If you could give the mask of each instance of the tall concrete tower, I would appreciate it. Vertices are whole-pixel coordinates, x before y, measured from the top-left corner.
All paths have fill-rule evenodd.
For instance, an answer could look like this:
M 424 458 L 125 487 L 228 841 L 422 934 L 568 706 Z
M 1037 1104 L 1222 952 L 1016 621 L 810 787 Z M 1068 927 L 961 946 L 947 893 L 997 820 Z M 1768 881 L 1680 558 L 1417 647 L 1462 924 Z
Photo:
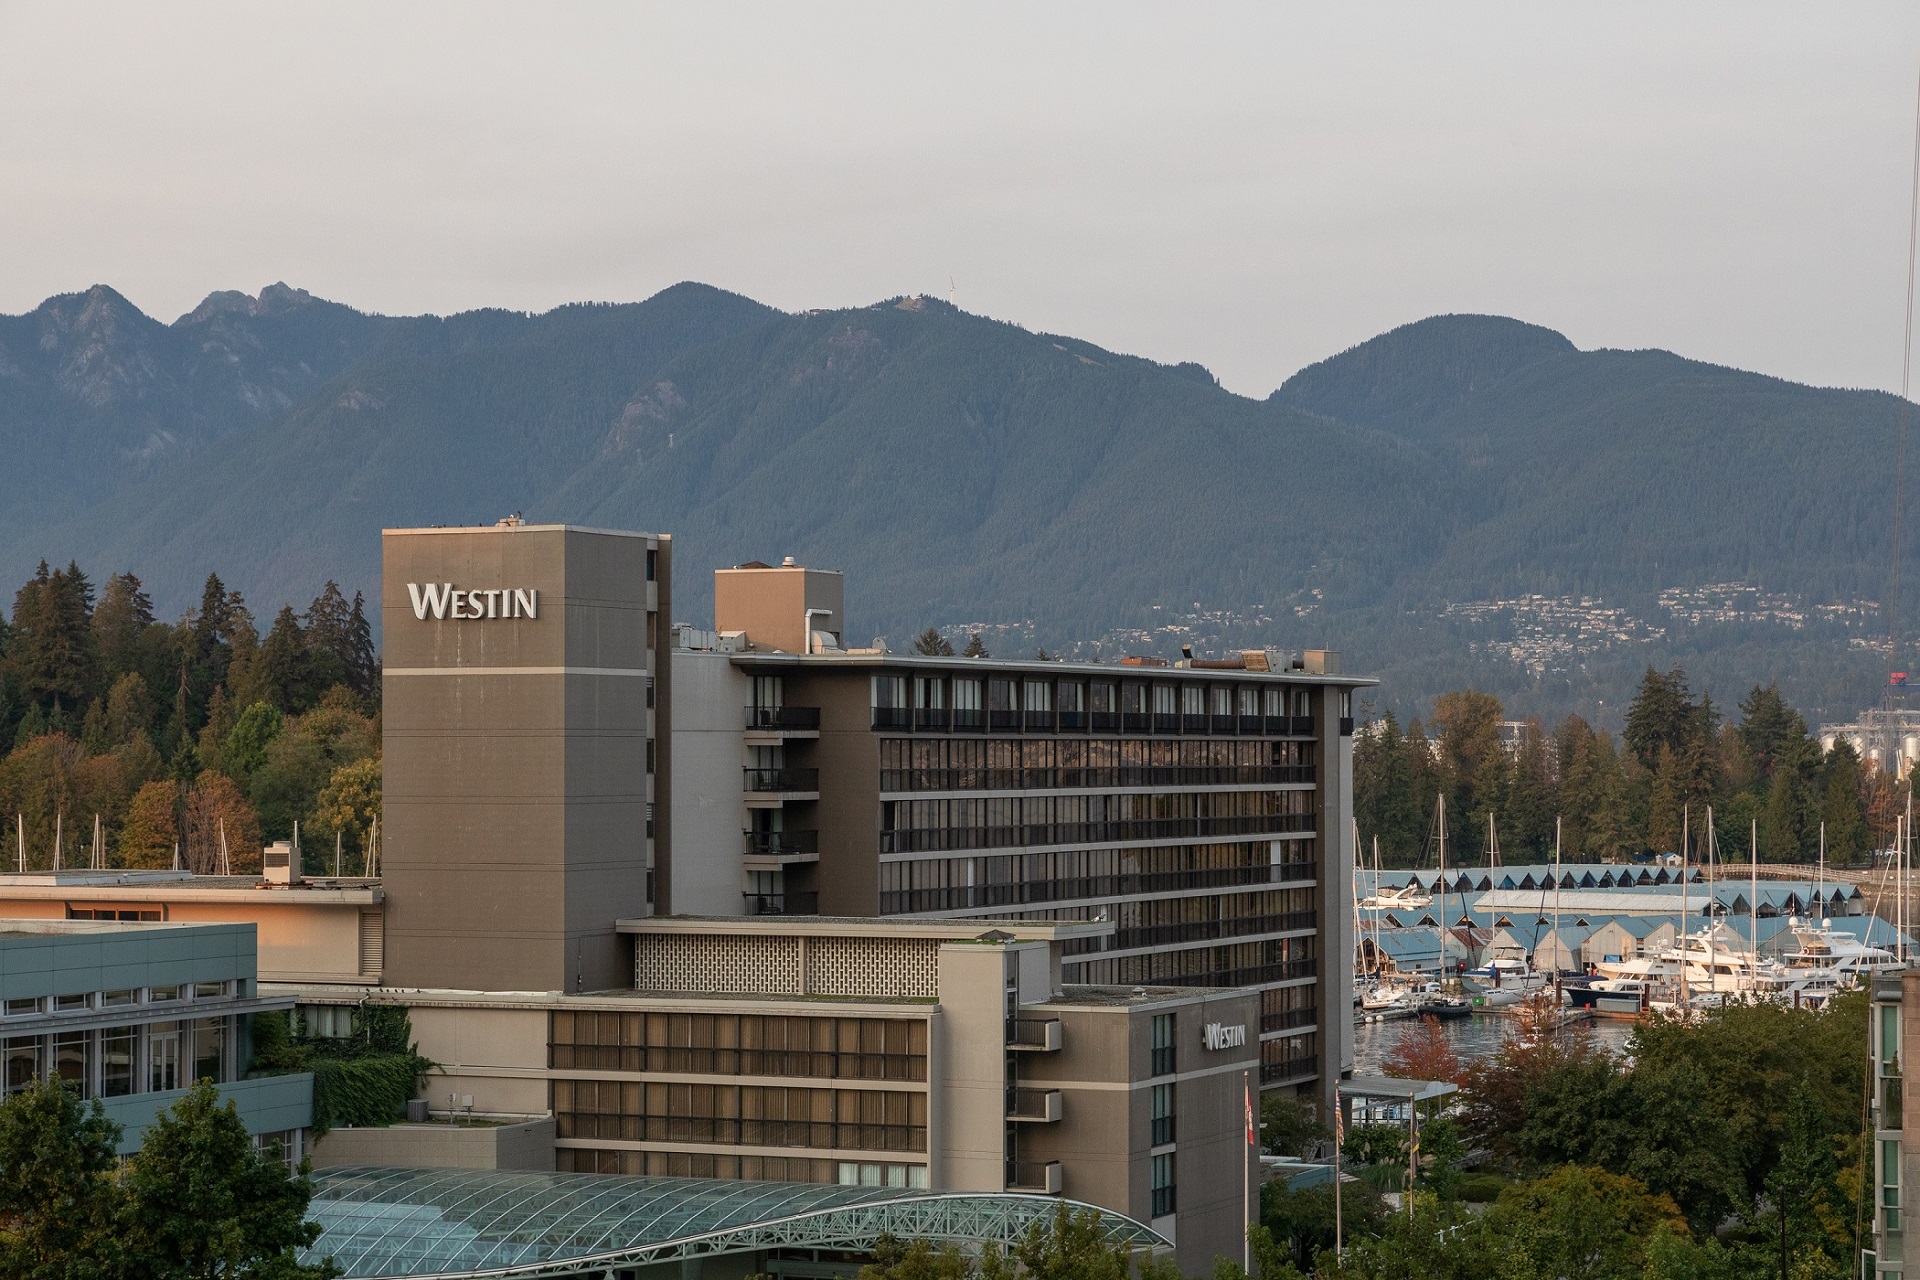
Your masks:
M 651 885 L 669 886 L 668 859 L 670 537 L 523 523 L 514 518 L 494 526 L 385 530 L 383 541 L 384 777 L 382 869 L 387 898 L 385 979 L 388 986 L 571 992 L 632 985 L 612 922 L 654 911 Z

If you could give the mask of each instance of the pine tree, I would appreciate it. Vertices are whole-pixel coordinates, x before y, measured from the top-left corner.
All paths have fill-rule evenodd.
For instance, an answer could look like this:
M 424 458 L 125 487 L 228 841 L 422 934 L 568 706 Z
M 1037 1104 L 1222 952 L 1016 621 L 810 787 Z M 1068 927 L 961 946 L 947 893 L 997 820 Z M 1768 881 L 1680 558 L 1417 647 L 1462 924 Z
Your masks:
M 99 653 L 108 673 L 114 676 L 139 669 L 143 654 L 143 642 L 148 630 L 155 622 L 151 600 L 138 577 L 131 573 L 110 576 L 103 589 L 93 616 L 93 625 Z
M 337 684 L 353 685 L 355 658 L 352 631 L 352 610 L 335 581 L 328 580 L 320 595 L 311 602 L 304 619 L 310 666 L 309 678 L 316 690 L 322 691 Z
M 265 687 L 272 691 L 272 702 L 283 712 L 296 713 L 307 708 L 315 694 L 314 668 L 306 637 L 291 606 L 282 606 L 261 648 L 262 677 Z
M 960 655 L 964 657 L 985 659 L 990 656 L 988 651 L 982 640 L 980 633 L 975 632 L 970 634 L 968 642 Z
M 1649 666 L 1644 673 L 1640 688 L 1627 713 L 1624 739 L 1641 766 L 1651 772 L 1659 768 L 1659 753 L 1662 746 L 1678 749 L 1684 744 L 1693 708 L 1684 671 L 1676 666 L 1663 675 Z
M 1871 847 L 1867 819 L 1866 788 L 1860 761 L 1851 744 L 1844 737 L 1839 739 L 1825 761 L 1820 816 L 1824 824 L 1826 855 L 1829 860 L 1843 866 L 1865 861 Z
M 348 631 L 349 683 L 364 699 L 375 700 L 379 693 L 378 658 L 373 644 L 370 624 L 366 616 L 362 593 L 356 591 L 349 618 Z
M 954 652 L 951 643 L 940 634 L 936 628 L 929 626 L 926 630 L 918 635 L 913 642 L 913 649 L 915 653 L 925 656 L 953 656 Z

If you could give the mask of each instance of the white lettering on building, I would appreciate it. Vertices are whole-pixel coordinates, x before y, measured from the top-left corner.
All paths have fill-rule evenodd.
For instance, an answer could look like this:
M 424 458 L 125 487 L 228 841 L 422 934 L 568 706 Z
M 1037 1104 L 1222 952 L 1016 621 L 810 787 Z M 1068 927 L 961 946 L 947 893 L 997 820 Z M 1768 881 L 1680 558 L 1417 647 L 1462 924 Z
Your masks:
M 1209 1050 L 1218 1050 L 1245 1046 L 1246 1029 L 1244 1024 L 1228 1025 L 1214 1023 L 1206 1025 L 1203 1031 L 1203 1040 L 1205 1048 Z
M 537 618 L 538 589 L 487 589 L 463 590 L 450 583 L 407 583 L 412 608 L 417 619 L 424 620 L 430 615 L 436 619 L 476 620 L 498 618 Z

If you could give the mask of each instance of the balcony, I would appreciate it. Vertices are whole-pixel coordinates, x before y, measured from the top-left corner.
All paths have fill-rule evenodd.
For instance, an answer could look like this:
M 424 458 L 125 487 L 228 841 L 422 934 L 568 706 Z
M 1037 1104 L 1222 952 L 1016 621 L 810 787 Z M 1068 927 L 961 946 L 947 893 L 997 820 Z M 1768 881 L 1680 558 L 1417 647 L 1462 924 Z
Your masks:
M 915 727 L 920 730 L 943 731 L 949 728 L 951 718 L 948 709 L 941 707 L 920 707 L 915 710 Z
M 1017 1162 L 1011 1166 L 1007 1180 L 1006 1190 L 1010 1192 L 1049 1195 L 1059 1195 L 1063 1189 L 1062 1166 L 1059 1161 L 1040 1162 Z
M 762 794 L 795 793 L 818 793 L 819 772 L 817 768 L 748 768 L 743 769 L 745 791 Z
M 1032 1123 L 1054 1123 L 1062 1119 L 1063 1109 L 1062 1093 L 1059 1089 L 1015 1088 L 1010 1094 L 1006 1117 L 1009 1122 Z
M 1054 713 L 1049 709 L 1029 709 L 1023 712 L 1023 728 L 1028 732 L 1051 732 L 1054 728 Z
M 1302 1056 L 1275 1062 L 1263 1063 L 1260 1069 L 1260 1079 L 1263 1086 L 1284 1081 L 1293 1081 L 1317 1075 L 1320 1070 L 1318 1056 Z
M 1296 716 L 1291 717 L 1291 727 L 1289 731 L 1292 736 L 1312 736 L 1316 733 L 1315 718 L 1311 716 Z
M 813 830 L 791 830 L 775 831 L 749 830 L 744 832 L 744 853 L 749 857 L 788 859 L 812 858 L 818 853 L 818 832 Z
M 820 726 L 820 711 L 818 707 L 769 706 L 747 706 L 745 710 L 745 728 L 750 731 L 817 731 Z
M 744 914 L 750 916 L 791 916 L 816 915 L 818 911 L 818 893 L 813 891 L 801 891 L 776 894 L 744 894 Z
M 871 713 L 871 727 L 875 729 L 890 728 L 912 728 L 912 711 L 907 707 L 873 707 Z
M 1062 1023 L 1060 1019 L 1038 1019 L 1024 1018 L 1015 1020 L 1010 1024 L 1006 1046 L 1010 1051 L 1049 1052 L 1058 1051 L 1062 1045 Z

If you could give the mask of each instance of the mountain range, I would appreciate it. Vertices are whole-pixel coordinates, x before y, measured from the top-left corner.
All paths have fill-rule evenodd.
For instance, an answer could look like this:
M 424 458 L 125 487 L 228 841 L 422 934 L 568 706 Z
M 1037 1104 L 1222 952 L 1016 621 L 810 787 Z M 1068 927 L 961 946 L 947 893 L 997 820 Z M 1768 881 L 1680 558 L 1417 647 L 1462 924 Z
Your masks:
M 284 285 L 216 294 L 168 325 L 101 285 L 0 321 L 0 582 L 22 582 L 40 559 L 140 574 L 164 611 L 184 611 L 214 569 L 264 613 L 311 598 L 327 578 L 374 594 L 382 526 L 491 522 L 504 514 L 675 534 L 677 616 L 698 625 L 710 617 L 710 569 L 780 555 L 847 571 L 851 639 L 882 635 L 899 649 L 922 627 L 982 631 L 996 651 L 1064 650 L 1084 657 L 1257 645 L 1341 649 L 1348 668 L 1383 676 L 1376 703 L 1412 715 L 1442 689 L 1471 684 L 1500 693 L 1517 713 L 1579 710 L 1613 724 L 1645 665 L 1681 663 L 1724 704 L 1773 679 L 1812 716 L 1842 717 L 1878 697 L 1889 663 L 1883 642 L 1902 402 L 1884 393 L 1809 387 L 1656 351 L 1582 350 L 1553 330 L 1495 316 L 1440 315 L 1398 328 L 1298 372 L 1263 401 L 1226 392 L 1201 365 L 1161 363 L 962 312 L 929 297 L 791 315 L 701 284 L 679 284 L 641 303 L 411 317 L 373 316 Z M 1920 520 L 1907 520 L 1903 551 L 1920 605 Z

